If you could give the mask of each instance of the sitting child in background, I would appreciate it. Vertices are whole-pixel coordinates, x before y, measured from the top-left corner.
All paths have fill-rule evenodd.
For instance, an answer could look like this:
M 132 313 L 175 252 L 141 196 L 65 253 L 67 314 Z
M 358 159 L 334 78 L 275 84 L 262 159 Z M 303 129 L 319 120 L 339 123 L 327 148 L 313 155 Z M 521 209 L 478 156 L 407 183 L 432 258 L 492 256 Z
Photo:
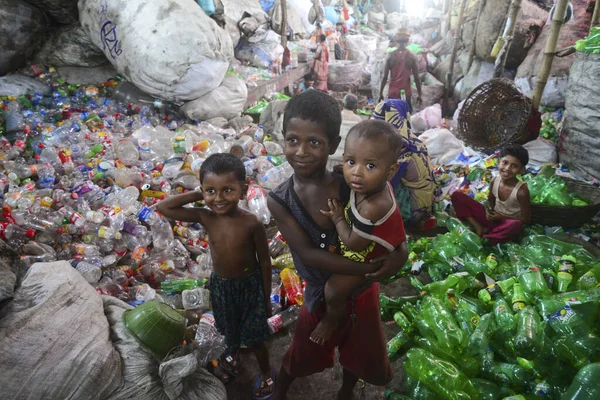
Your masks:
M 520 145 L 512 144 L 507 146 L 501 151 L 498 166 L 499 175 L 492 182 L 486 207 L 462 192 L 454 192 L 451 198 L 457 217 L 462 220 L 466 220 L 475 230 L 478 235 L 486 239 L 489 246 L 510 241 L 518 237 L 523 231 L 525 224 L 531 223 L 531 209 L 530 196 L 527 184 L 517 179 L 517 175 L 524 173 L 529 157 L 527 150 Z
M 296 91 L 296 94 L 303 93 L 307 91 L 308 90 L 312 90 L 315 88 L 313 87 L 315 79 L 312 73 L 308 73 L 303 77 L 303 81 L 300 82 Z
M 355 261 L 362 262 L 392 251 L 406 239 L 402 217 L 391 186 L 388 181 L 394 176 L 398 167 L 397 160 L 402 149 L 402 138 L 391 124 L 376 120 L 369 120 L 358 123 L 350 130 L 345 143 L 343 157 L 343 172 L 345 181 L 351 188 L 350 201 L 343 207 L 337 199 L 328 200 L 329 211 L 320 211 L 332 219 L 339 237 L 342 255 Z M 325 288 L 326 313 L 311 335 L 311 340 L 321 344 L 328 340 L 340 323 L 343 317 L 347 300 L 355 289 L 365 281 L 365 277 L 333 274 L 327 282 Z

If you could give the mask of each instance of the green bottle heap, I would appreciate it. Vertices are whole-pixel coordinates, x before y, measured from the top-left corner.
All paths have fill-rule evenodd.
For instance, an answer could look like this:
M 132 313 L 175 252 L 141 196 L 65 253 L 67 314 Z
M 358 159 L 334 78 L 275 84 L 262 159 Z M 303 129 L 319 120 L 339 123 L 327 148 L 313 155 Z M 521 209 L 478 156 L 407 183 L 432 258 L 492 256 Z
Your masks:
M 521 244 L 504 244 L 484 251 L 482 241 L 455 218 L 446 218 L 449 233 L 430 239 L 409 240 L 411 262 L 423 262 L 433 281 L 425 285 L 420 277 L 411 276 L 410 281 L 420 294 L 416 296 L 393 299 L 380 295 L 381 316 L 386 321 L 395 321 L 400 331 L 388 344 L 388 353 L 396 368 L 403 368 L 407 376 L 404 394 L 386 390 L 385 399 L 446 399 L 450 400 L 479 399 L 537 399 L 582 400 L 600 399 L 600 261 L 582 247 L 535 234 L 526 237 Z M 399 275 L 410 275 L 411 266 L 407 265 Z M 404 363 L 394 362 L 405 355 Z

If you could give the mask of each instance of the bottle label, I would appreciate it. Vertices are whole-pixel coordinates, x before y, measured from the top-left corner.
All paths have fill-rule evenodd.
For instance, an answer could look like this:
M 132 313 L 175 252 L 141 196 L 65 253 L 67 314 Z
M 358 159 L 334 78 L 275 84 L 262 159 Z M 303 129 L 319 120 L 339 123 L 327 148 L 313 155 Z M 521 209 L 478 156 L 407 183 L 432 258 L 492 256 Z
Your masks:
M 258 196 L 260 196 L 264 197 L 264 193 L 263 189 L 260 186 L 254 185 L 250 187 L 250 189 L 248 191 L 248 195 L 247 199 L 249 203 L 252 199 L 253 199 Z
M 282 317 L 278 314 L 277 314 L 273 316 L 268 320 L 273 332 L 277 332 L 283 328 L 284 326 Z
M 176 153 L 186 153 L 186 148 L 185 137 L 183 136 L 178 136 L 174 138 L 173 145 L 173 151 Z
M 582 289 L 588 289 L 592 288 L 598 284 L 598 281 L 597 281 L 595 276 L 592 271 L 589 271 L 580 277 L 579 281 L 580 285 L 581 283 Z
M 561 263 L 559 267 L 559 272 L 572 273 L 574 266 L 574 265 L 571 261 L 565 260 L 563 261 L 561 261 Z
M 143 221 L 146 222 L 150 217 L 153 212 L 152 210 L 146 207 L 142 207 L 142 208 L 138 214 L 138 218 Z
M 569 305 L 565 305 L 565 307 L 553 314 L 546 317 L 549 322 L 557 322 L 563 325 L 569 324 L 569 323 L 576 315 L 575 313 Z
M 18 139 L 16 141 L 15 139 L 13 146 L 17 147 L 23 150 L 24 150 L 26 146 L 26 142 L 22 140 Z
M 75 212 L 70 215 L 69 220 L 72 224 L 77 224 L 75 223 L 84 217 L 80 214 L 76 212 Z
M 79 243 L 74 246 L 74 253 L 80 255 L 85 255 L 85 245 L 81 243 Z
M 212 312 L 205 312 L 207 313 L 203 313 L 200 319 L 199 323 L 201 324 L 203 323 L 211 326 L 215 326 L 215 320 Z
M 174 269 L 174 265 L 173 261 L 169 260 L 168 261 L 162 262 L 159 266 L 162 272 L 169 273 L 173 271 Z
M 522 310 L 526 307 L 526 303 L 522 300 L 514 300 L 513 303 L 513 311 L 517 312 Z
M 283 243 L 287 243 L 286 242 L 282 234 L 278 231 L 275 236 L 277 238 L 283 242 Z
M 108 228 L 104 226 L 101 226 L 98 231 L 98 236 L 101 238 L 106 238 L 108 235 Z
M 141 246 L 136 246 L 136 248 L 132 251 L 131 258 L 136 260 L 139 261 L 143 260 L 145 258 L 146 254 L 146 248 Z

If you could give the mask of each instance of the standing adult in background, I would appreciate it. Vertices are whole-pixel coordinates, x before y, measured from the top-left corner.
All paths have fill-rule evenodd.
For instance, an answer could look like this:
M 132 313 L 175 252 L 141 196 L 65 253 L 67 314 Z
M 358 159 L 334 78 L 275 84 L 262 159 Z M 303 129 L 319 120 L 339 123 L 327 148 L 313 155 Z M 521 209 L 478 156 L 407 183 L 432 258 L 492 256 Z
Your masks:
M 346 37 L 346 28 L 344 23 L 340 22 L 336 23 L 335 42 L 335 60 L 347 60 L 348 56 Z M 342 20 L 342 17 L 339 18 Z
M 408 103 L 409 113 L 413 111 L 411 98 L 412 94 L 411 83 L 411 73 L 413 74 L 418 94 L 417 103 L 421 103 L 421 84 L 416 57 L 406 48 L 411 34 L 406 30 L 402 29 L 397 31 L 396 39 L 397 49 L 388 55 L 385 64 L 383 77 L 380 88 L 380 102 L 384 100 L 383 92 L 388 80 L 388 75 L 390 75 L 390 83 L 388 91 L 388 99 L 401 99 L 401 93 L 404 89 L 406 98 L 404 100 Z
M 327 84 L 328 74 L 329 52 L 326 41 L 326 36 L 322 33 L 317 39 L 318 44 L 313 61 L 312 68 L 312 72 L 316 78 L 314 89 L 327 92 L 328 88 Z

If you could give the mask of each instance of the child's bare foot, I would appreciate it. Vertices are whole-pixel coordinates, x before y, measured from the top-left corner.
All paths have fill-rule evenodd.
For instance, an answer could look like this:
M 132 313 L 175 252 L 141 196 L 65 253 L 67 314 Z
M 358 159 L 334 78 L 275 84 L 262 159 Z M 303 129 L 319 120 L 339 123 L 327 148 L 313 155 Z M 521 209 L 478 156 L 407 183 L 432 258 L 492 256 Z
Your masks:
M 331 321 L 326 321 L 325 319 L 320 321 L 316 328 L 313 331 L 310 337 L 310 340 L 318 344 L 324 345 L 326 341 L 330 339 L 336 328 L 337 324 Z

